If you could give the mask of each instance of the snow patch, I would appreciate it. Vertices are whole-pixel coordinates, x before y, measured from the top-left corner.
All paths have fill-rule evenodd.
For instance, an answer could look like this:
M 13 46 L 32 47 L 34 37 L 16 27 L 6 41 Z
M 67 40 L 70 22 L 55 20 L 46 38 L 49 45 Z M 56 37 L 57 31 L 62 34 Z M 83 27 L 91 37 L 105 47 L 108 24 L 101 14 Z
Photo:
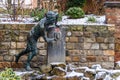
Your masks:
M 74 71 L 70 72 L 67 72 L 67 75 L 64 77 L 72 77 L 76 76 L 79 77 L 83 77 L 85 75 L 83 73 L 79 73 Z

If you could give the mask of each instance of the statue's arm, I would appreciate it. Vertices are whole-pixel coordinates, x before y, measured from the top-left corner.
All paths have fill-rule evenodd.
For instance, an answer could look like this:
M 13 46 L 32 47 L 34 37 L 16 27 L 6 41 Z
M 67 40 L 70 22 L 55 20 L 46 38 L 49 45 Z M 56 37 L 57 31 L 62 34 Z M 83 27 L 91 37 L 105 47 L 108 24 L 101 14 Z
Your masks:
M 47 32 L 46 31 L 44 32 L 45 34 L 43 37 L 45 41 L 46 42 L 50 42 L 55 41 L 55 38 L 48 38 L 47 36 Z

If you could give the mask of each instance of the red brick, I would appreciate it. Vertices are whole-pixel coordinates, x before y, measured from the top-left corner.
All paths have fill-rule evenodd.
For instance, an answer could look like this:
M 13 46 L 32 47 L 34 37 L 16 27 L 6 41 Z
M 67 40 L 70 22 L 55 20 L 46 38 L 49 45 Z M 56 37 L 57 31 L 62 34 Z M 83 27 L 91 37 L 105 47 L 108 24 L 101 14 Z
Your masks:
M 80 60 L 80 56 L 73 56 L 72 59 L 72 61 L 77 62 L 81 61 Z
M 115 55 L 115 62 L 120 61 L 120 52 L 116 52 Z
M 94 56 L 87 56 L 86 58 L 88 62 L 96 62 L 96 57 Z
M 11 65 L 12 68 L 23 68 L 24 67 L 24 63 L 22 62 L 17 62 L 19 63 L 12 62 Z
M 0 62 L 0 68 L 4 68 L 7 67 L 7 68 L 11 67 L 11 63 L 9 62 Z
M 114 34 L 115 38 L 120 38 L 120 33 L 116 34 L 117 33 Z

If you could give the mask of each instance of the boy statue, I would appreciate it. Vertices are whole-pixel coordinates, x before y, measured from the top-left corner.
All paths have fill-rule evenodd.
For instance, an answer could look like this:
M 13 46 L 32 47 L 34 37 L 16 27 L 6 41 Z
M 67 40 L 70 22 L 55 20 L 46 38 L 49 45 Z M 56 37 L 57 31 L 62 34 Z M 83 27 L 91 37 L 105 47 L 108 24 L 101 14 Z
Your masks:
M 52 11 L 48 11 L 45 15 L 45 17 L 40 20 L 39 23 L 32 28 L 27 37 L 27 45 L 25 49 L 20 52 L 20 53 L 15 56 L 16 58 L 15 62 L 18 63 L 20 57 L 23 55 L 31 52 L 32 53 L 28 55 L 28 57 L 25 68 L 28 72 L 29 71 L 33 69 L 30 67 L 30 62 L 34 56 L 38 53 L 37 48 L 37 39 L 38 41 L 39 37 L 43 37 L 45 41 L 49 43 L 50 42 L 56 41 L 56 39 L 54 38 L 48 38 L 47 36 L 47 32 L 48 32 L 50 28 L 58 27 L 57 25 L 58 13 Z M 51 26 L 52 24 L 52 27 Z

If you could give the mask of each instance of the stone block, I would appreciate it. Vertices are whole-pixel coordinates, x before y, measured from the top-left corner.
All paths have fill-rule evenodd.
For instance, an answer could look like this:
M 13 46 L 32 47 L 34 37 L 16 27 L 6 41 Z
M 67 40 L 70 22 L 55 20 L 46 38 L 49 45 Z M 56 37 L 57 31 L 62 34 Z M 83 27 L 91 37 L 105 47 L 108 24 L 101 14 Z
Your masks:
M 114 33 L 115 29 L 115 26 L 109 26 L 108 29 L 109 31 L 113 31 Z
M 114 43 L 115 39 L 114 37 L 108 37 L 104 39 L 104 42 L 107 43 Z
M 15 49 L 11 49 L 10 51 L 9 49 L 9 55 L 11 55 L 12 56 L 17 54 L 18 52 L 19 51 Z
M 22 62 L 14 63 L 16 62 L 11 62 L 11 67 L 14 68 L 24 68 L 24 63 Z
M 92 44 L 90 43 L 84 43 L 84 49 L 90 49 Z
M 80 62 L 82 63 L 86 63 L 87 61 L 86 56 L 82 56 L 84 55 L 80 56 Z
M 28 34 L 30 32 L 25 30 L 20 30 L 20 36 L 24 36 L 26 40 L 28 38 L 26 38 Z
M 106 57 L 107 55 L 110 56 L 114 56 L 115 55 L 115 51 L 113 50 L 103 50 L 103 53 Z
M 78 32 L 79 31 L 83 31 L 83 26 L 76 26 Z
M 66 37 L 65 40 L 67 43 L 69 41 L 69 37 Z
M 9 30 L 10 30 L 12 26 L 10 25 L 12 24 L 5 24 L 4 29 Z
M 0 29 L 4 29 L 5 24 L 4 26 L 4 24 L 0 24 Z
M 87 56 L 86 58 L 88 62 L 96 62 L 96 56 Z
M 98 56 L 103 55 L 103 51 L 101 50 L 94 50 L 96 56 Z
M 39 55 L 43 55 L 43 56 L 47 55 L 47 51 L 45 50 L 39 50 Z
M 78 50 L 70 50 L 67 52 L 71 55 L 79 55 L 80 53 L 80 51 Z
M 6 55 L 3 57 L 4 61 L 13 61 L 14 60 L 14 56 Z
M 67 62 L 71 62 L 72 60 L 73 59 L 69 56 L 67 56 L 66 59 Z
M 113 49 L 111 50 L 115 49 L 115 44 L 113 43 L 108 45 L 109 49 Z
M 70 37 L 69 40 L 69 42 L 78 42 L 78 37 Z
M 32 28 L 33 26 L 34 28 L 35 24 L 26 24 L 25 29 L 26 30 L 31 30 Z
M 63 68 L 59 67 L 55 67 L 51 72 L 51 74 L 59 76 L 65 76 L 66 74 L 66 72 Z
M 94 43 L 91 45 L 91 49 L 100 49 L 100 47 L 98 43 Z
M 110 33 L 110 31 L 104 31 L 100 33 L 102 37 L 109 37 L 113 36 L 113 33 Z
M 96 42 L 96 41 L 95 37 L 91 38 L 84 38 L 84 42 L 88 42 L 93 43 L 91 42 Z
M 80 50 L 82 50 L 84 48 L 84 44 L 82 43 L 74 43 L 74 45 L 75 49 Z
M 11 62 L 0 62 L 0 68 L 4 68 L 3 69 L 7 67 L 8 68 L 12 67 L 11 66 Z
M 51 79 L 53 80 L 68 80 L 64 77 L 58 76 L 56 76 Z
M 7 50 L 0 50 L 0 56 L 8 55 L 9 53 L 9 51 Z
M 79 62 L 80 60 L 80 56 L 72 56 L 72 61 L 75 62 Z
M 96 42 L 100 43 L 104 42 L 104 37 L 97 37 L 96 40 Z
M 67 77 L 67 80 L 81 80 L 79 77 L 75 76 L 70 76 L 72 77 Z
M 58 63 L 53 63 L 49 64 L 53 67 L 51 68 L 59 67 L 65 69 L 66 68 L 66 64 L 62 62 L 56 62 Z
M 92 56 L 95 55 L 94 50 L 84 50 L 84 54 L 88 56 Z
M 109 56 L 109 61 L 114 62 L 115 60 L 114 61 L 114 56 Z
M 0 61 L 4 61 L 3 56 L 0 56 Z
M 72 34 L 72 36 L 79 37 L 83 36 L 83 32 L 75 31 L 73 31 Z
M 109 57 L 107 56 L 98 56 L 100 57 L 96 57 L 96 61 L 99 62 L 104 62 L 109 61 Z
M 96 32 L 98 31 L 96 26 L 86 26 L 88 27 L 84 27 L 84 29 L 85 31 Z
M 26 47 L 26 43 L 24 42 L 17 42 L 17 47 L 18 49 L 22 49 Z
M 78 37 L 78 41 L 81 43 L 85 42 L 84 41 L 84 37 Z
M 74 43 L 66 43 L 66 48 L 69 49 L 74 49 L 75 45 Z
M 95 72 L 96 73 L 94 69 L 90 69 L 86 70 L 84 74 L 86 78 L 87 77 L 91 79 L 89 80 L 94 80 L 95 76 Z
M 19 28 L 20 31 L 25 30 L 26 24 L 19 24 L 18 28 Z
M 107 31 L 107 28 L 109 27 L 105 26 L 96 26 L 96 29 L 101 32 L 102 31 Z
M 52 66 L 50 65 L 44 65 L 40 66 L 40 71 L 43 73 L 48 73 L 52 70 Z
M 85 31 L 84 33 L 84 37 L 89 37 L 94 36 L 92 32 L 88 31 L 90 32 Z
M 108 49 L 109 46 L 107 45 L 109 44 L 101 43 L 100 45 L 100 49 Z
M 17 47 L 16 44 L 17 46 L 16 42 L 11 42 L 11 49 L 15 49 Z
M 19 24 L 12 24 L 11 27 L 12 30 L 16 30 L 19 29 Z
M 20 35 L 19 38 L 20 43 L 21 42 L 26 40 L 25 36 Z M 26 37 L 27 37 L 27 36 L 26 35 Z
M 45 49 L 46 48 L 45 43 L 37 43 L 37 48 L 40 49 Z
M 102 62 L 102 67 L 106 69 L 113 69 L 114 67 L 114 62 Z
M 0 45 L 0 49 L 5 50 L 9 49 L 10 47 L 10 42 L 1 42 Z
M 74 26 L 70 27 L 70 30 L 75 31 L 83 31 L 83 26 Z
M 14 36 L 12 37 L 11 35 L 11 41 L 15 41 L 13 42 L 18 41 L 19 41 L 19 36 Z

